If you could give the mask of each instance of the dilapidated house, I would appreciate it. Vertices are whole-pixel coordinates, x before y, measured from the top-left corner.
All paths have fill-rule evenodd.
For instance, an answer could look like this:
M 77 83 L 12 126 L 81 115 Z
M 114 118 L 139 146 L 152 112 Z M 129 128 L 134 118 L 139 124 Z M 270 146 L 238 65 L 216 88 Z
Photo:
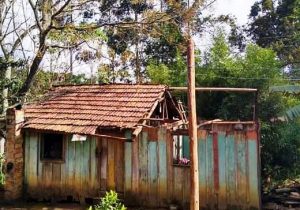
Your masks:
M 108 190 L 112 189 L 118 192 L 127 205 L 133 205 L 159 207 L 165 207 L 174 203 L 186 209 L 189 201 L 189 142 L 186 130 L 187 126 L 184 112 L 170 93 L 167 86 L 161 85 L 135 85 L 115 84 L 107 85 L 60 86 L 52 89 L 39 102 L 21 107 L 13 107 L 8 110 L 6 151 L 7 157 L 7 166 L 6 199 L 15 199 L 22 196 L 39 200 L 77 200 L 81 202 L 100 197 Z M 259 209 L 260 205 L 259 186 L 259 154 L 258 129 L 256 121 L 238 122 L 210 121 L 199 125 L 198 133 L 200 200 L 201 208 L 240 209 Z

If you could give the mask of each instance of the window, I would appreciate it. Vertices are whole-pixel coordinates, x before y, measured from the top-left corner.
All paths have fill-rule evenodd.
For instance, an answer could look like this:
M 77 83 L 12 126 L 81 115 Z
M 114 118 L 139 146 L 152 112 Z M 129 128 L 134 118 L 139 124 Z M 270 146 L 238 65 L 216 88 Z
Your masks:
M 41 160 L 61 161 L 63 161 L 64 158 L 63 153 L 63 135 L 61 134 L 44 134 L 42 135 L 41 148 Z
M 178 135 L 173 135 L 173 163 L 177 165 L 189 165 L 190 163 L 190 153 L 189 144 L 189 140 L 188 136 Z

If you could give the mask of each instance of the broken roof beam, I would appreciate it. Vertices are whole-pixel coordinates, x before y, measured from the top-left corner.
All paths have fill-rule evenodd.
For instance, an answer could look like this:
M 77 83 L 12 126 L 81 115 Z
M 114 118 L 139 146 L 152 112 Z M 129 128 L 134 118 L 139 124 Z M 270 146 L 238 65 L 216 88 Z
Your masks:
M 237 88 L 219 87 L 196 87 L 195 90 L 201 92 L 257 92 L 257 89 L 251 88 Z M 167 89 L 171 90 L 186 91 L 188 90 L 187 87 L 170 87 Z

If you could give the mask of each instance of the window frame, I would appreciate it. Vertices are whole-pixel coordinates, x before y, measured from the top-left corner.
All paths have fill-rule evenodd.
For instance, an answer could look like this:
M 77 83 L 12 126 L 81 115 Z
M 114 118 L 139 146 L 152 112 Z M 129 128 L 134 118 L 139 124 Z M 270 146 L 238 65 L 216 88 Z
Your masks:
M 190 157 L 184 157 L 184 135 L 172 134 L 172 162 L 173 166 L 188 167 L 190 167 Z M 181 156 L 183 156 L 181 157 L 189 160 L 188 164 L 180 163 Z M 188 146 L 188 153 L 190 156 L 190 149 Z M 179 143 L 179 150 L 178 147 L 176 149 L 176 145 L 178 145 Z
M 39 158 L 41 162 L 61 163 L 65 163 L 65 135 L 61 133 L 53 133 L 49 132 L 47 133 L 41 133 L 40 143 L 39 148 Z M 62 149 L 62 153 L 61 153 L 62 158 L 53 159 L 45 158 L 44 157 L 44 151 L 45 139 L 45 135 L 61 135 Z

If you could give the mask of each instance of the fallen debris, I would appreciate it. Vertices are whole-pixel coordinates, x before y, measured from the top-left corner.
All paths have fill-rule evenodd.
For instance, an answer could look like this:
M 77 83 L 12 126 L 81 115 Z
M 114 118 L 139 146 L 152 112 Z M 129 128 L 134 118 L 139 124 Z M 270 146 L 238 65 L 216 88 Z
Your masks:
M 285 207 L 289 207 L 287 209 L 291 208 L 300 207 L 300 179 L 295 179 L 297 180 L 288 180 L 284 181 L 282 185 L 279 185 L 274 187 L 270 190 L 268 192 L 264 192 L 263 201 L 265 208 L 263 209 L 268 209 L 268 206 L 272 205 L 274 210 L 275 209 L 283 209 L 279 207 L 281 205 Z M 276 206 L 275 208 L 273 207 Z

